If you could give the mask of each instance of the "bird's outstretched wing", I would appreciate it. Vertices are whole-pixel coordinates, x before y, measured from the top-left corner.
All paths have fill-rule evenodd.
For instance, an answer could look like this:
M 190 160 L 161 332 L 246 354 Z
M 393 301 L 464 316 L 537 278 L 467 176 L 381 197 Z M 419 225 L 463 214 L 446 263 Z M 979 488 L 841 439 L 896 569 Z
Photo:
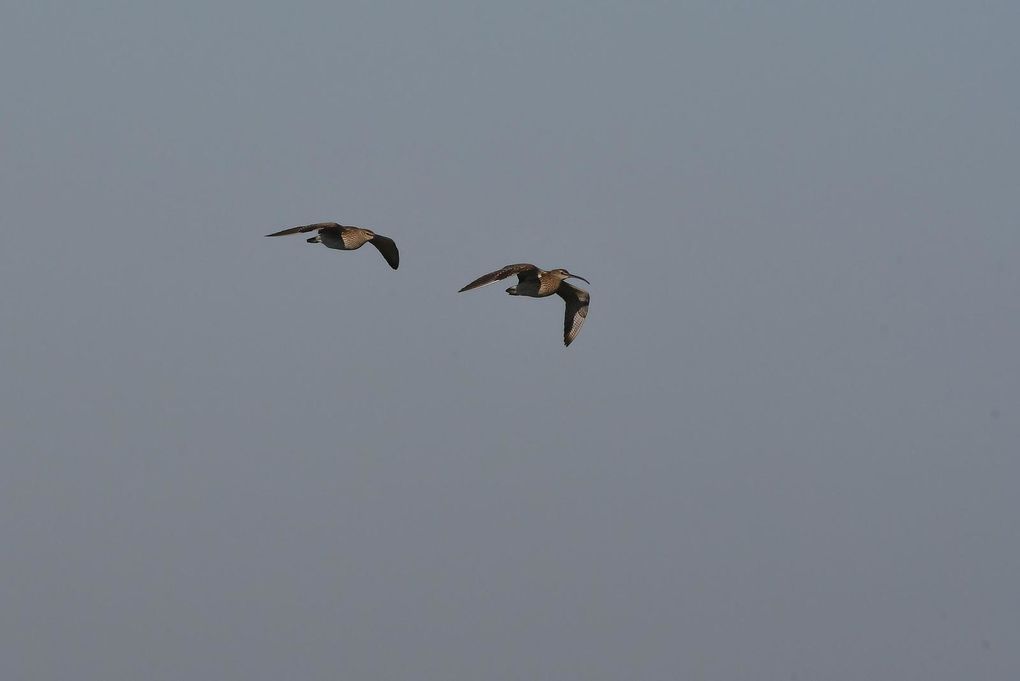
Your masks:
M 564 340 L 565 346 L 569 346 L 578 334 L 587 316 L 589 305 L 590 297 L 587 291 L 575 287 L 565 282 L 561 282 L 556 292 L 565 301 Z
M 376 234 L 371 238 L 370 243 L 376 247 L 390 266 L 395 270 L 399 267 L 399 252 L 394 241 L 387 237 Z
M 339 223 L 331 222 L 325 222 L 321 223 L 318 223 L 285 229 L 275 233 L 267 235 L 266 236 L 271 237 L 303 233 L 320 230 L 326 228 L 333 228 L 340 227 Z
M 503 279 L 518 273 L 520 279 L 525 279 L 536 275 L 538 268 L 534 265 L 525 263 L 517 264 L 508 265 L 498 270 L 482 276 L 463 287 L 459 292 L 467 291 L 487 285 Z

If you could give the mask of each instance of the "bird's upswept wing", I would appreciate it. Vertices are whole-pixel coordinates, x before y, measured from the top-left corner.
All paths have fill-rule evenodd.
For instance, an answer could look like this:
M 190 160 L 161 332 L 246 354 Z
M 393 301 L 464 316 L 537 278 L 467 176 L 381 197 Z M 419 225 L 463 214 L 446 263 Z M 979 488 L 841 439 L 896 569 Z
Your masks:
M 519 274 L 519 279 L 523 281 L 528 278 L 532 278 L 536 276 L 538 269 L 535 265 L 523 263 L 504 266 L 504 267 L 498 270 L 482 276 L 463 287 L 459 292 L 467 291 L 487 285 L 503 279 L 515 274 Z
M 271 237 L 295 234 L 321 230 L 327 228 L 336 228 L 341 226 L 337 223 L 333 222 L 324 222 L 294 227 L 286 229 L 265 236 Z
M 399 252 L 394 241 L 387 237 L 376 234 L 371 238 L 370 243 L 379 251 L 390 266 L 395 270 L 399 267 Z
M 564 345 L 569 346 L 579 333 L 588 313 L 590 297 L 587 291 L 573 286 L 565 282 L 561 282 L 556 292 L 565 302 L 564 337 Z

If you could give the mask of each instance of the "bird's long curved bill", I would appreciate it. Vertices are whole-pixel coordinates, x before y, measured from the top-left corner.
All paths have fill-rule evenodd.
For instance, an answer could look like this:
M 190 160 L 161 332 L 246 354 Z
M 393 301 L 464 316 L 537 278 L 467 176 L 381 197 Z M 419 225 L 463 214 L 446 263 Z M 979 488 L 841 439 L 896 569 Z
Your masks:
M 568 278 L 576 278 L 580 279 L 584 281 L 590 285 L 590 282 L 586 279 L 585 278 L 578 275 L 574 275 L 572 274 L 567 277 Z

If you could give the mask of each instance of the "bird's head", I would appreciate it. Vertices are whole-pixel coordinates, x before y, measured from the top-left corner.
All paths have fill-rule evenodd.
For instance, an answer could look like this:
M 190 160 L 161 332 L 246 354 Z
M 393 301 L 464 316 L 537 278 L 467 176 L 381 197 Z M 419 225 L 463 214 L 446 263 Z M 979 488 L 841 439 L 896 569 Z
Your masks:
M 565 269 L 561 268 L 551 270 L 551 273 L 557 276 L 561 280 L 569 278 L 576 278 L 580 279 L 584 281 L 590 285 L 590 282 L 582 276 L 572 274 Z

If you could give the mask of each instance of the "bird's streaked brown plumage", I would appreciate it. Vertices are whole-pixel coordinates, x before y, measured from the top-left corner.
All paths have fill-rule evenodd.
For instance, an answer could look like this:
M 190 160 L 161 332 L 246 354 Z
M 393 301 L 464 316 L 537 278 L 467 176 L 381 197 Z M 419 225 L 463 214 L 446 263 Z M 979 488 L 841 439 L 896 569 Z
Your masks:
M 341 250 L 356 250 L 366 243 L 370 243 L 377 249 L 392 268 L 397 270 L 399 263 L 399 252 L 395 243 L 392 239 L 375 233 L 369 229 L 351 226 L 344 226 L 334 222 L 323 222 L 289 228 L 267 235 L 271 237 L 282 236 L 316 231 L 317 235 L 306 240 L 310 243 L 321 243 L 329 248 Z
M 546 297 L 555 293 L 565 301 L 564 346 L 569 346 L 577 336 L 587 316 L 590 299 L 588 292 L 568 284 L 564 280 L 571 277 L 587 280 L 564 269 L 543 270 L 532 264 L 521 263 L 509 265 L 480 277 L 463 287 L 459 292 L 467 291 L 490 284 L 516 274 L 518 278 L 518 285 L 506 289 L 507 293 L 511 295 L 533 297 Z

